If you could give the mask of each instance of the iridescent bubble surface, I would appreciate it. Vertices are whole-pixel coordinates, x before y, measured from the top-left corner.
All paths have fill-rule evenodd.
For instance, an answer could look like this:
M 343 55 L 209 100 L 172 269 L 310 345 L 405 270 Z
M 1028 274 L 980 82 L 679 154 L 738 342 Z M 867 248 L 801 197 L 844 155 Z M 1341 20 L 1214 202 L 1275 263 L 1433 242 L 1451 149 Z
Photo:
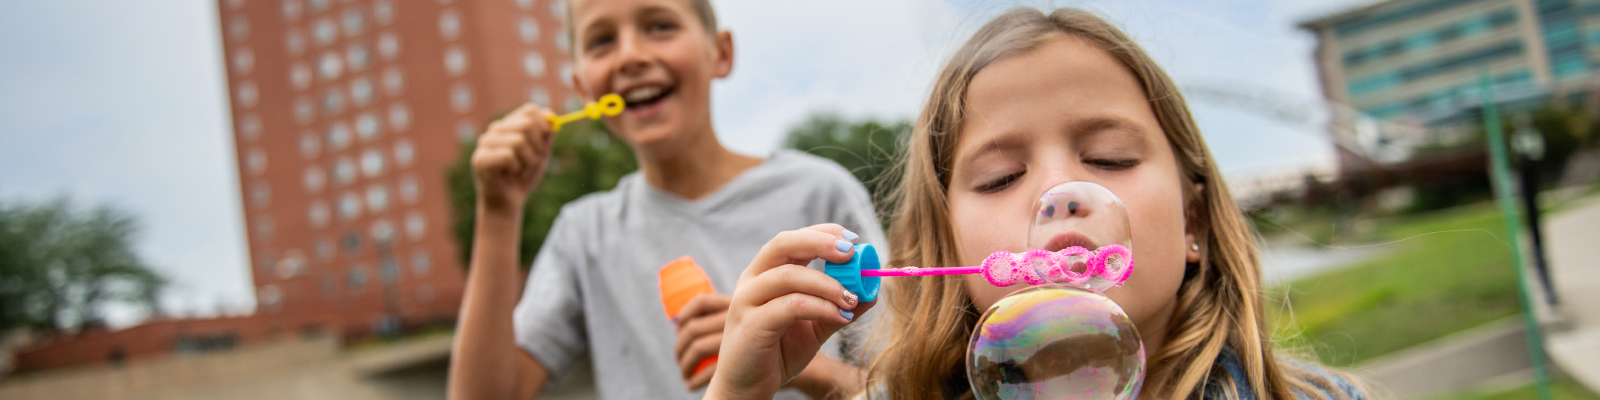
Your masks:
M 1144 376 L 1144 348 L 1133 322 L 1117 304 L 1098 292 L 1061 284 L 1053 284 L 1022 289 L 998 301 L 981 317 L 973 332 L 966 359 L 968 379 L 978 399 L 1098 399 L 1119 400 L 1136 398 Z

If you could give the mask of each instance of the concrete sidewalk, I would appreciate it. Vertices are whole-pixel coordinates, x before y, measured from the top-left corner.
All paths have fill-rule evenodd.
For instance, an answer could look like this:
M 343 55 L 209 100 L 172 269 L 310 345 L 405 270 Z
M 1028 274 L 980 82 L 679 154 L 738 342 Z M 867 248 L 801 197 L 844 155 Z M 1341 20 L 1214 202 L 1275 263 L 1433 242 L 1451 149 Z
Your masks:
M 1600 197 L 1591 196 L 1548 218 L 1545 229 L 1546 253 L 1549 258 L 1552 283 L 1561 303 L 1550 313 L 1539 313 L 1544 321 L 1547 350 L 1551 361 L 1568 374 L 1591 390 L 1600 392 Z

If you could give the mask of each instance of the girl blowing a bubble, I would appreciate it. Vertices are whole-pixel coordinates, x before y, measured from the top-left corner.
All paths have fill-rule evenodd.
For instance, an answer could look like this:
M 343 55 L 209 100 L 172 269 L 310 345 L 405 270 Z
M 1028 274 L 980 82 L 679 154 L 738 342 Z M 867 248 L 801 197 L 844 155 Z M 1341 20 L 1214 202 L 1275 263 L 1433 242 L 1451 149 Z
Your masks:
M 1280 356 L 1270 340 L 1253 234 L 1234 202 L 1175 84 L 1135 43 L 1101 18 L 1077 9 L 1059 9 L 1047 14 L 1031 9 L 1015 9 L 989 22 L 958 50 L 939 75 L 906 147 L 886 267 L 979 265 L 994 251 L 1029 251 L 1030 207 L 1042 192 L 1065 181 L 1088 181 L 1104 186 L 1124 201 L 1137 266 L 1122 287 L 1105 291 L 1133 319 L 1147 352 L 1147 372 L 1140 398 L 1321 399 L 1362 399 L 1365 395 L 1345 374 Z M 979 274 L 886 278 L 880 302 L 865 302 L 822 272 L 806 269 L 803 261 L 818 258 L 837 263 L 851 261 L 852 249 L 836 246 L 838 226 L 823 225 L 779 234 L 761 250 L 740 278 L 729 310 L 720 361 L 706 398 L 765 398 L 804 368 L 822 341 L 874 306 L 884 309 L 878 337 L 883 349 L 871 366 L 865 397 L 903 399 L 969 398 L 973 395 L 963 368 L 967 340 L 982 312 L 1022 285 L 997 287 Z

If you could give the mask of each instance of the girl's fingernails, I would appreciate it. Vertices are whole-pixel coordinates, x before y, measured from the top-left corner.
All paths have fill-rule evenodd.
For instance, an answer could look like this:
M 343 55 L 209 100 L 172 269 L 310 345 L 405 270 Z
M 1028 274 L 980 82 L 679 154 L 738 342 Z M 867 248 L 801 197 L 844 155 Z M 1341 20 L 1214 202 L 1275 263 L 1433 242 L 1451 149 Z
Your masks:
M 841 309 L 840 310 L 840 315 L 846 319 L 847 320 L 853 320 L 854 314 L 853 312 Z
M 847 289 L 842 290 L 843 297 L 845 301 L 849 306 L 853 307 L 857 304 L 858 300 L 857 295 Z
M 844 239 L 851 242 L 855 242 L 859 237 L 859 235 L 847 229 L 842 232 Z
M 848 253 L 852 251 L 853 244 L 847 241 L 843 240 L 836 240 L 836 248 L 839 252 L 844 253 Z

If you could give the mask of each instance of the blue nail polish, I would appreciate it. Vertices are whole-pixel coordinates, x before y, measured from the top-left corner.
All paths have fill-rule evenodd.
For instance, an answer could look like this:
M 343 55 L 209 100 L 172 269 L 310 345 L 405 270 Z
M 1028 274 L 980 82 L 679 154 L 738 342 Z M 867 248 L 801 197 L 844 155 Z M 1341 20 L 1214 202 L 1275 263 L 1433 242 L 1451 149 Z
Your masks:
M 859 238 L 859 235 L 847 229 L 842 232 L 842 236 L 843 236 L 845 240 L 849 241 L 854 242 Z
M 836 240 L 836 248 L 839 252 L 844 253 L 850 253 L 854 245 L 848 241 L 840 240 Z
M 840 310 L 840 315 L 846 319 L 849 320 L 853 320 L 854 316 L 853 312 L 841 309 Z

